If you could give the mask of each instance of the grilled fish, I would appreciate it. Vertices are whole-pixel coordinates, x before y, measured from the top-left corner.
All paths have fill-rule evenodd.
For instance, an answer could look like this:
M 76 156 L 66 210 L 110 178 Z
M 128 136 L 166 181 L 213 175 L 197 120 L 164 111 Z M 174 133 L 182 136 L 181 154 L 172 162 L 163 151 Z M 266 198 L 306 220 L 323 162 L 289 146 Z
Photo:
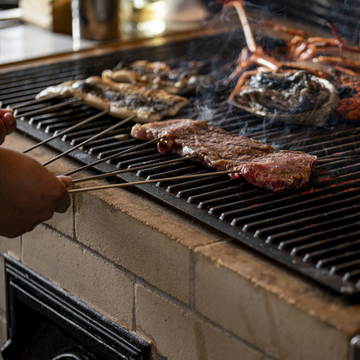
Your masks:
M 83 80 L 77 80 L 67 81 L 56 86 L 52 86 L 45 89 L 38 94 L 36 98 L 44 97 L 53 94 L 57 94 L 62 97 L 74 97 L 82 103 L 100 110 L 109 110 L 109 114 L 115 117 L 124 119 L 130 116 L 137 115 L 135 120 L 143 123 L 157 121 L 161 120 L 164 116 L 174 116 L 184 107 L 188 105 L 188 99 L 177 95 L 172 95 L 161 89 L 149 89 L 136 85 L 121 83 L 117 83 L 109 80 L 105 81 L 100 76 L 93 76 Z
M 121 62 L 111 70 L 107 69 L 102 72 L 102 78 L 107 81 L 123 82 L 146 87 L 162 89 L 172 94 L 185 94 L 193 92 L 197 89 L 200 89 L 211 83 L 210 76 L 199 74 L 196 65 L 190 65 L 172 69 L 170 66 L 163 62 L 151 62 L 144 60 L 140 60 L 130 63 Z

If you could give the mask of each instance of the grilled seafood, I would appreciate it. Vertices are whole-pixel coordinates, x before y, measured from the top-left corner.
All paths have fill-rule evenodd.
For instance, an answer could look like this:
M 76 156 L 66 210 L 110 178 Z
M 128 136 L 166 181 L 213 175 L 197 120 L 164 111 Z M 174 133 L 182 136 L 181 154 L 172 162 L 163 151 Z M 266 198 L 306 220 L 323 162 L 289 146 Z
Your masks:
M 159 61 L 151 62 L 144 60 L 139 60 L 129 63 L 121 62 L 111 70 L 107 69 L 102 72 L 102 77 L 105 81 L 109 80 L 117 82 L 128 83 L 135 85 L 148 87 L 151 88 L 162 89 L 172 94 L 185 94 L 194 92 L 196 89 L 200 89 L 211 82 L 211 78 L 207 75 L 200 75 L 197 68 L 194 64 L 189 64 L 186 66 L 173 69 L 168 64 Z
M 236 106 L 260 116 L 266 116 L 282 122 L 289 122 L 299 124 L 311 122 L 318 126 L 322 125 L 327 119 L 329 115 L 339 103 L 338 93 L 333 85 L 325 79 L 318 78 L 306 71 L 301 70 L 292 72 L 291 71 L 274 73 L 270 72 L 257 71 L 249 75 L 248 79 L 240 90 L 233 95 L 234 97 L 233 101 Z
M 339 78 L 338 90 L 341 98 L 338 106 L 335 111 L 335 114 L 339 116 L 348 120 L 360 120 L 360 78 L 358 75 L 357 77 L 344 75 Z
M 85 104 L 100 110 L 109 110 L 109 114 L 119 118 L 126 118 L 135 114 L 137 121 L 144 122 L 156 121 L 160 120 L 165 116 L 173 116 L 177 114 L 179 110 L 188 104 L 188 99 L 177 95 L 172 95 L 161 89 L 148 89 L 138 86 L 129 84 L 117 83 L 110 81 L 105 81 L 96 75 L 83 80 L 78 80 L 68 81 L 58 85 L 46 88 L 35 97 L 39 98 L 53 94 L 57 94 L 63 97 L 73 97 Z
M 237 96 L 249 77 L 260 71 L 264 74 L 267 72 L 280 73 L 292 72 L 295 69 L 300 69 L 308 71 L 319 78 L 323 78 L 331 82 L 335 85 L 340 83 L 339 79 L 345 76 L 351 78 L 353 82 L 360 85 L 359 81 L 360 69 L 360 61 L 352 60 L 346 56 L 350 53 L 360 54 L 360 47 L 347 45 L 340 36 L 337 30 L 331 23 L 327 22 L 328 25 L 333 32 L 334 38 L 308 37 L 303 31 L 290 29 L 285 27 L 266 23 L 260 23 L 264 26 L 270 26 L 275 30 L 292 36 L 291 40 L 285 42 L 285 51 L 283 48 L 281 54 L 278 59 L 267 53 L 264 49 L 255 42 L 255 39 L 244 9 L 244 4 L 243 0 L 225 1 L 224 10 L 226 11 L 232 7 L 236 9 L 243 28 L 247 45 L 241 52 L 238 58 L 236 69 L 230 75 L 224 83 L 228 84 L 235 78 L 239 77 L 238 81 L 229 98 L 230 102 L 237 106 L 241 105 L 238 101 L 239 97 Z M 359 103 L 360 97 L 354 94 L 352 97 L 348 97 L 340 100 L 339 109 L 334 110 L 336 114 L 340 114 L 348 120 L 360 120 L 360 111 L 356 111 L 356 107 Z M 334 103 L 330 104 L 330 108 L 336 107 L 337 98 Z M 313 125 L 313 120 L 309 118 L 309 123 Z M 248 109 L 258 115 L 256 111 Z M 255 70 L 249 71 L 254 68 L 255 66 Z M 329 111 L 326 112 L 330 115 Z

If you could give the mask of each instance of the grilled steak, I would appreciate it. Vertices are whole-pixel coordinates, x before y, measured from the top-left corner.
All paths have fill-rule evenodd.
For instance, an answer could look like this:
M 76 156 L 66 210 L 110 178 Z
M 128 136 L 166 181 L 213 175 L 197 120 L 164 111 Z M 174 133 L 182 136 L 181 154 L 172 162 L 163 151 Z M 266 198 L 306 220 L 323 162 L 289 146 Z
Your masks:
M 161 89 L 148 89 L 135 85 L 118 83 L 102 80 L 100 77 L 94 76 L 83 80 L 68 81 L 58 85 L 47 88 L 38 94 L 36 98 L 38 98 L 52 94 L 57 94 L 63 97 L 74 97 L 85 104 L 100 110 L 109 110 L 109 114 L 119 118 L 126 118 L 136 114 L 136 121 L 143 122 L 159 121 L 165 116 L 173 116 L 177 114 L 179 110 L 188 104 L 188 100 L 182 96 L 172 95 Z
M 301 186 L 308 181 L 317 161 L 317 157 L 302 152 L 290 151 L 275 151 L 271 146 L 250 138 L 235 135 L 221 129 L 210 126 L 204 121 L 197 120 L 182 119 L 151 123 L 143 125 L 137 124 L 132 128 L 131 134 L 134 138 L 146 141 L 162 137 L 158 144 L 159 153 L 173 152 L 181 156 L 196 155 L 198 160 L 206 166 L 220 170 L 235 170 L 239 172 L 229 174 L 233 179 L 243 177 L 252 184 L 275 191 Z
M 184 94 L 192 92 L 197 88 L 201 88 L 210 83 L 210 76 L 199 74 L 196 68 L 189 65 L 184 67 L 173 69 L 170 66 L 163 62 L 149 62 L 145 60 L 139 60 L 131 63 L 120 62 L 116 67 L 111 70 L 107 69 L 102 72 L 102 77 L 105 81 L 109 80 L 117 82 L 130 83 L 130 84 L 154 88 L 162 89 L 172 94 Z

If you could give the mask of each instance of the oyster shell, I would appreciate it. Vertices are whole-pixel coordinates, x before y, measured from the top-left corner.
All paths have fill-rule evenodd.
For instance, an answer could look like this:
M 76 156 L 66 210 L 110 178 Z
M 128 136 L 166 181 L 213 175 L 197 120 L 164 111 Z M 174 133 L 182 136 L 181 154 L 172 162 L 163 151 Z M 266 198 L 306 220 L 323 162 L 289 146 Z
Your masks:
M 328 119 L 330 115 L 339 104 L 339 98 L 337 90 L 329 81 L 315 76 L 304 70 L 299 71 L 280 73 L 259 72 L 248 79 L 237 95 L 234 96 L 232 101 L 233 105 L 257 116 L 269 118 L 286 123 L 317 126 L 323 125 Z

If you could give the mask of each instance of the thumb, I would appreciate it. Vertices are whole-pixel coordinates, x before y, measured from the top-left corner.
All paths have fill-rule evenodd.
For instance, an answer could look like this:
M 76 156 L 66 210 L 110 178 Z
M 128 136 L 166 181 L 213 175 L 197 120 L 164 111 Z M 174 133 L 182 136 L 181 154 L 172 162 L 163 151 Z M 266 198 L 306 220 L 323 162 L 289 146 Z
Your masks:
M 72 181 L 72 178 L 68 176 L 57 176 L 58 180 L 64 184 L 67 188 L 71 185 Z

